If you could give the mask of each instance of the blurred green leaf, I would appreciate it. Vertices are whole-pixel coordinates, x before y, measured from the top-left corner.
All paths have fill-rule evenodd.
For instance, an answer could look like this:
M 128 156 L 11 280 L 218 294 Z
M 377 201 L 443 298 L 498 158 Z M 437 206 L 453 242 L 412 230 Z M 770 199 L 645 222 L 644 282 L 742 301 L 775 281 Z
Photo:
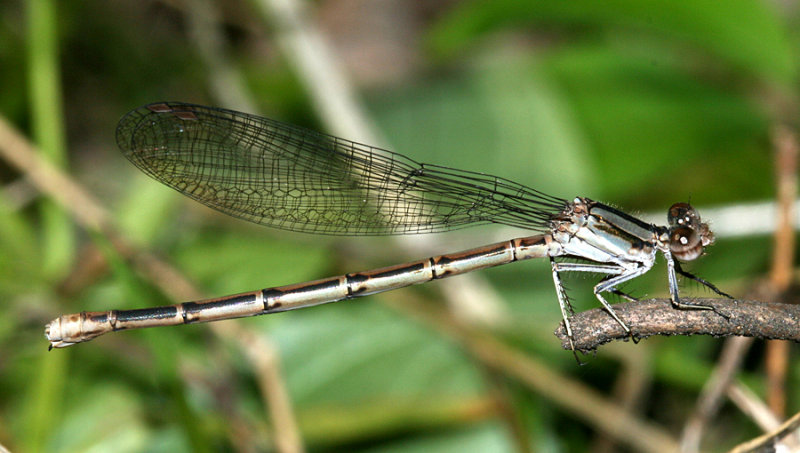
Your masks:
M 284 367 L 294 400 L 298 405 L 336 403 L 392 397 L 419 399 L 434 395 L 445 398 L 461 395 L 475 395 L 481 386 L 473 365 L 457 349 L 434 333 L 381 306 L 377 296 L 362 300 L 352 301 L 291 314 L 291 320 L 279 323 L 269 330 L 271 335 L 277 342 L 284 357 Z M 341 310 L 343 303 L 349 310 Z
M 51 163 L 59 167 L 67 167 L 67 149 L 61 85 L 60 81 L 59 46 L 60 40 L 57 24 L 59 2 L 52 0 L 33 0 L 27 3 L 28 23 L 28 85 L 31 110 L 31 121 L 33 140 L 38 148 L 38 152 Z M 42 249 L 43 259 L 42 264 L 45 272 L 53 277 L 63 275 L 73 259 L 75 243 L 72 221 L 60 206 L 46 198 L 40 200 L 43 226 L 42 237 L 44 244 Z
M 440 80 L 426 85 L 418 85 L 390 96 L 384 96 L 372 103 L 372 110 L 393 143 L 393 148 L 422 162 L 493 174 L 526 184 L 541 190 L 569 197 L 593 186 L 595 176 L 582 125 L 577 124 L 572 107 L 564 96 L 533 63 L 521 61 L 516 63 L 492 64 L 478 67 L 470 77 Z
M 369 448 L 363 450 L 370 453 L 389 453 L 400 452 L 409 453 L 422 452 L 455 453 L 512 451 L 513 447 L 509 442 L 505 429 L 496 423 L 485 423 L 470 429 L 455 430 L 448 432 L 432 434 L 425 436 L 420 436 L 392 444 Z
M 694 57 L 711 56 L 728 65 L 731 71 L 745 70 L 752 77 L 786 84 L 796 76 L 796 66 L 787 33 L 772 4 L 753 0 L 734 0 L 722 4 L 712 0 L 703 0 L 687 2 L 664 0 L 641 2 L 633 0 L 620 0 L 601 2 L 586 0 L 566 2 L 500 0 L 489 2 L 475 1 L 464 3 L 445 18 L 431 33 L 432 46 L 438 53 L 448 54 L 465 48 L 482 35 L 502 28 L 528 26 L 547 32 L 558 28 L 587 41 L 608 39 L 604 33 L 634 32 L 645 37 L 658 38 L 685 51 L 694 52 Z
M 4 251 L 0 255 L 0 295 L 7 296 L 24 292 L 42 281 L 43 277 L 39 271 L 41 263 L 41 254 L 33 232 L 33 225 L 23 216 L 11 209 L 2 197 L 0 197 L 0 250 Z
M 318 278 L 330 267 L 331 254 L 324 245 L 324 242 L 315 244 L 292 241 L 284 236 L 270 236 L 262 232 L 260 228 L 243 224 L 244 228 L 235 228 L 227 233 L 216 230 L 204 230 L 182 238 L 179 248 L 176 252 L 176 260 L 180 267 L 198 281 L 203 282 L 208 292 L 223 294 L 227 292 L 241 292 Z
M 767 121 L 757 107 L 741 94 L 720 89 L 687 74 L 666 62 L 658 64 L 592 46 L 564 51 L 547 59 L 543 64 L 547 72 L 567 91 L 575 115 L 579 118 L 586 136 L 595 149 L 595 158 L 604 196 L 622 201 L 631 195 L 639 200 L 656 197 L 660 205 L 669 205 L 677 199 L 686 199 L 698 192 L 711 199 L 708 189 L 733 184 L 725 193 L 738 199 L 766 196 L 763 180 L 754 175 L 770 176 L 771 169 L 768 161 L 758 152 Z M 648 193 L 630 189 L 670 184 L 675 190 Z
M 58 424 L 59 431 L 48 447 L 48 451 L 77 452 L 105 451 L 128 452 L 152 451 L 153 435 L 147 424 L 144 412 L 137 395 L 128 388 L 112 384 L 97 383 L 92 390 L 93 398 L 81 398 L 81 393 L 74 394 L 68 400 L 68 408 L 62 422 Z

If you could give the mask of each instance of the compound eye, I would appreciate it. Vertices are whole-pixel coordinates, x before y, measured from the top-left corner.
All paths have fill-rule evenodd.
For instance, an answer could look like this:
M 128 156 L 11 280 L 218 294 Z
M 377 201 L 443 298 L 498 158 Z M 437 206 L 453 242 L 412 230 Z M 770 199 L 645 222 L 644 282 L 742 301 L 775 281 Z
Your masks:
M 702 255 L 704 248 L 703 242 L 701 237 L 694 229 L 687 227 L 679 227 L 673 229 L 670 233 L 670 250 L 674 257 L 682 261 L 691 261 Z
M 690 204 L 681 202 L 682 203 L 676 203 L 671 206 L 668 212 L 668 224 L 672 227 L 685 227 L 696 228 L 700 223 L 700 217 L 696 210 Z

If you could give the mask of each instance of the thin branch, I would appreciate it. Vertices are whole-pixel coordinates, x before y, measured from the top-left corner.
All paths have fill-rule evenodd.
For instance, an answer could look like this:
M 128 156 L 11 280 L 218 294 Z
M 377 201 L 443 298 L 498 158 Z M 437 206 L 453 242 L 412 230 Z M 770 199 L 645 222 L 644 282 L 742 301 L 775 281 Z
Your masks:
M 234 108 L 255 113 L 257 108 L 248 100 L 253 96 L 246 88 L 242 74 L 233 66 L 225 51 L 225 43 L 215 4 L 210 0 L 196 0 L 193 8 L 186 8 L 186 14 L 189 20 L 192 41 L 197 49 L 205 64 L 212 91 L 217 99 Z M 254 367 L 254 374 L 259 385 L 264 405 L 270 416 L 276 450 L 281 453 L 297 453 L 305 451 L 301 434 L 288 393 L 286 380 L 280 362 L 280 355 L 275 347 L 263 347 L 263 341 L 251 332 L 243 329 L 239 334 L 241 346 Z
M 727 394 L 736 375 L 739 371 L 745 355 L 753 342 L 752 338 L 734 337 L 725 341 L 718 361 L 711 375 L 705 383 L 697 400 L 695 407 L 685 423 L 681 438 L 681 452 L 686 453 L 699 451 L 702 438 L 707 426 L 712 418 L 716 416 L 723 401 L 723 397 Z
M 774 431 L 780 427 L 781 422 L 759 396 L 741 382 L 735 382 L 727 388 L 727 395 L 731 401 L 763 431 L 768 432 Z
M 789 434 L 800 429 L 800 412 L 789 419 L 776 430 L 758 437 L 747 442 L 743 443 L 733 449 L 728 453 L 750 453 L 766 451 L 775 451 L 774 446 L 783 438 Z
M 800 306 L 787 304 L 759 302 L 755 301 L 705 298 L 683 300 L 684 302 L 711 306 L 715 310 L 680 310 L 673 308 L 668 299 L 653 299 L 614 305 L 615 312 L 631 329 L 633 338 L 643 338 L 655 335 L 683 335 L 744 336 L 765 339 L 779 339 L 800 341 Z M 574 336 L 575 349 L 582 351 L 593 351 L 599 346 L 615 339 L 629 338 L 617 322 L 600 308 L 575 314 L 570 320 Z M 562 325 L 554 332 L 562 341 L 562 347 L 569 350 L 569 342 Z
M 774 237 L 773 261 L 770 276 L 770 281 L 778 291 L 786 291 L 791 284 L 794 259 L 795 239 L 795 202 L 798 192 L 798 179 L 797 175 L 798 163 L 798 155 L 800 151 L 797 137 L 793 130 L 783 125 L 773 127 L 772 138 L 776 152 L 775 165 L 778 201 L 777 226 Z
M 539 395 L 590 426 L 605 433 L 635 451 L 648 452 L 674 452 L 678 450 L 678 441 L 661 427 L 630 412 L 598 391 L 579 381 L 557 371 L 523 351 L 506 344 L 491 335 L 460 323 L 451 312 L 423 303 L 408 295 L 401 298 L 388 292 L 384 298 L 389 300 L 389 306 L 413 318 L 418 319 L 447 337 L 456 341 L 483 365 L 495 369 L 512 378 Z
M 355 141 L 383 147 L 385 142 L 369 120 L 362 105 L 357 99 L 356 92 L 340 64 L 331 45 L 324 35 L 309 18 L 310 11 L 308 2 L 290 0 L 253 0 L 253 4 L 264 20 L 272 25 L 276 31 L 276 39 L 287 59 L 294 68 L 304 87 L 308 90 L 312 103 L 322 119 L 333 133 Z
M 288 390 L 288 386 L 282 369 L 279 352 L 276 347 L 263 348 L 265 341 L 249 330 L 242 330 L 238 335 L 243 339 L 241 343 L 251 363 L 254 367 L 254 375 L 259 385 L 267 409 L 273 419 L 271 420 L 274 433 L 276 451 L 283 453 L 299 453 L 305 451 L 302 436 L 294 412 Z
M 226 47 L 227 43 L 222 29 L 222 25 L 217 8 L 219 3 L 211 0 L 196 0 L 190 5 L 185 5 L 184 12 L 187 18 L 189 36 L 205 66 L 205 73 L 212 96 L 228 108 L 256 114 L 260 114 L 252 99 L 257 99 L 256 95 L 247 89 L 245 78 L 232 62 Z
M 777 295 L 783 293 L 791 286 L 794 257 L 795 239 L 793 219 L 794 215 L 793 209 L 798 189 L 797 169 L 798 165 L 798 142 L 794 131 L 786 125 L 778 124 L 771 131 L 772 139 L 775 150 L 775 162 L 777 197 L 779 207 L 777 223 L 778 227 L 774 235 L 773 259 L 769 281 Z M 785 415 L 786 403 L 786 382 L 789 365 L 789 345 L 784 342 L 772 342 L 767 343 L 765 362 L 767 379 L 767 400 L 772 411 L 781 418 Z
M 640 348 L 625 348 L 625 352 L 617 357 L 620 362 L 620 370 L 614 383 L 610 398 L 630 414 L 644 418 L 643 411 L 643 402 L 648 396 L 652 387 L 654 370 L 652 357 L 648 352 L 648 348 Z M 594 442 L 588 450 L 594 453 L 608 453 L 617 451 L 621 449 L 618 441 L 602 432 L 598 432 Z
M 756 297 L 762 299 L 775 299 L 790 286 L 793 267 L 797 181 L 796 177 L 798 146 L 795 134 L 786 126 L 778 125 L 773 128 L 771 135 L 776 154 L 775 164 L 777 177 L 778 201 L 771 218 L 776 225 L 772 228 L 774 232 L 773 260 L 768 284 L 763 285 Z M 758 412 L 746 409 L 742 404 L 746 400 L 736 386 L 730 385 L 752 341 L 746 338 L 733 338 L 726 342 L 719 362 L 712 376 L 706 384 L 693 412 L 685 425 L 681 443 L 683 452 L 698 452 L 701 439 L 706 425 L 717 413 L 726 390 L 732 401 L 751 417 Z M 786 370 L 788 365 L 788 343 L 775 341 L 767 343 L 768 357 L 768 380 L 773 410 L 782 414 L 785 397 L 784 387 Z M 750 408 L 757 403 L 753 401 Z M 742 217 L 752 219 L 756 217 Z
M 76 183 L 61 170 L 42 158 L 31 143 L 4 118 L 0 116 L 0 157 L 15 167 L 39 190 L 49 196 L 68 211 L 74 219 L 84 227 L 93 231 L 106 231 L 111 228 L 112 222 L 111 217 L 87 191 Z
M 76 222 L 89 231 L 99 232 L 108 237 L 118 253 L 131 260 L 133 267 L 165 294 L 176 300 L 194 300 L 202 298 L 202 293 L 175 267 L 154 254 L 131 243 L 116 227 L 111 215 L 87 190 L 61 170 L 41 158 L 32 144 L 0 115 L 0 157 L 14 166 L 40 191 L 53 199 L 69 213 Z M 239 323 L 212 323 L 208 325 L 215 335 L 236 342 L 253 363 L 253 369 L 261 369 L 265 365 L 250 353 L 258 348 L 265 354 L 275 355 L 276 346 L 265 337 L 252 334 Z M 262 395 L 281 395 L 285 390 L 282 380 L 266 379 L 260 379 Z M 269 363 L 275 370 L 268 376 L 281 375 L 278 359 L 274 359 Z M 280 400 L 282 414 L 291 415 Z M 299 451 L 288 449 L 281 451 Z
M 311 101 L 320 118 L 333 134 L 370 145 L 389 149 L 387 141 L 369 117 L 357 93 L 331 42 L 310 17 L 312 12 L 307 2 L 294 0 L 251 0 L 256 9 L 275 30 L 276 40 L 308 93 Z M 443 294 L 452 308 L 471 322 L 501 319 L 503 311 L 500 297 L 477 275 L 466 276 L 458 283 L 446 280 L 442 282 Z M 409 249 L 415 240 L 410 236 L 398 236 L 393 239 L 401 250 Z M 492 315 L 484 316 L 485 312 L 492 310 Z
M 285 57 L 294 68 L 320 118 L 333 134 L 370 145 L 387 148 L 387 142 L 366 112 L 350 79 L 337 56 L 333 45 L 311 18 L 312 11 L 308 2 L 293 0 L 252 0 L 255 10 L 275 29 L 275 37 Z M 473 273 L 456 281 L 442 280 L 443 295 L 452 309 L 469 322 L 485 324 L 492 322 L 496 325 L 508 318 L 500 297 L 485 281 L 482 276 Z M 419 239 L 411 236 L 398 236 L 393 239 L 402 251 L 408 249 Z

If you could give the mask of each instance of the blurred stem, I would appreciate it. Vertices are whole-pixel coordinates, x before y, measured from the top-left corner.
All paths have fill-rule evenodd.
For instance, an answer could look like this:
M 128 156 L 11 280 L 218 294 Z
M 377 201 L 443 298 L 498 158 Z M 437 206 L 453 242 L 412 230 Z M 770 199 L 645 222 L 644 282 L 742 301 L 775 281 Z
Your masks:
M 57 43 L 56 2 L 52 0 L 31 0 L 28 4 L 28 61 L 29 93 L 31 109 L 31 123 L 34 140 L 45 157 L 57 166 L 62 167 L 66 164 L 65 139 L 62 110 L 62 105 Z M 72 258 L 74 247 L 71 224 L 68 218 L 58 206 L 49 200 L 43 200 L 41 207 L 43 227 L 42 247 L 43 251 L 43 268 L 46 275 L 53 276 L 60 273 L 67 268 Z
M 370 121 L 361 104 L 357 99 L 356 92 L 338 61 L 330 43 L 308 17 L 310 13 L 309 2 L 302 0 L 251 0 L 256 10 L 264 20 L 274 28 L 276 40 L 309 94 L 313 106 L 331 133 L 362 143 L 368 143 L 374 146 L 385 147 L 385 142 Z
M 794 216 L 794 203 L 798 189 L 797 171 L 798 163 L 798 141 L 795 132 L 787 126 L 780 124 L 773 128 L 772 139 L 776 153 L 775 160 L 778 204 L 779 208 L 777 226 L 774 236 L 774 247 L 772 268 L 770 274 L 770 281 L 773 291 L 777 294 L 783 294 L 789 289 L 792 279 L 795 241 L 793 220 Z M 767 356 L 766 360 L 768 403 L 773 413 L 780 418 L 785 417 L 786 397 L 785 390 L 789 361 L 789 343 L 774 340 L 767 343 Z
M 65 163 L 63 123 L 61 113 L 62 109 L 58 67 L 55 0 L 31 0 L 28 4 L 28 54 L 29 66 L 28 71 L 31 108 L 31 122 L 34 138 L 49 160 L 57 164 Z M 60 405 L 64 384 L 63 378 L 70 354 L 42 354 L 40 365 L 33 369 L 34 374 L 24 418 L 23 429 L 26 444 L 24 450 L 31 452 L 43 451 L 51 435 L 52 426 L 58 426 L 57 420 L 61 414 Z M 43 274 L 51 276 L 60 273 L 69 266 L 73 250 L 72 231 L 69 220 L 55 203 L 45 200 L 41 204 L 43 228 Z
M 44 346 L 39 357 L 40 362 L 34 369 L 35 376 L 32 383 L 29 387 L 30 392 L 24 412 L 24 422 L 22 432 L 22 451 L 34 453 L 48 450 L 48 442 L 51 437 L 52 427 L 60 426 L 59 421 L 62 417 L 61 404 L 67 366 L 71 351 L 66 354 L 57 353 L 53 354 L 46 353 Z
M 182 427 L 187 444 L 191 446 L 191 451 L 199 453 L 211 451 L 213 444 L 206 431 L 201 428 L 201 421 L 189 404 L 186 395 L 186 387 L 179 376 L 178 365 L 182 349 L 174 330 L 166 329 L 152 329 L 144 334 L 152 356 L 153 380 L 159 387 L 158 391 L 169 398 L 170 407 L 164 409 L 173 410 Z M 156 290 L 141 280 L 109 238 L 103 234 L 92 232 L 92 237 L 99 250 L 103 253 L 115 277 L 121 281 L 130 299 L 144 299 L 164 303 L 168 302 Z

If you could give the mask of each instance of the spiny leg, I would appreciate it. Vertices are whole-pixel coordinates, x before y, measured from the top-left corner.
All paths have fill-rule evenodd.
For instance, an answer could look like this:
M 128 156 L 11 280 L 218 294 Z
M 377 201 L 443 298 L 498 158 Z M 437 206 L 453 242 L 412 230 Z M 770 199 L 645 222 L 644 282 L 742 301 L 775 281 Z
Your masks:
M 648 266 L 641 266 L 631 270 L 622 268 L 620 274 L 603 280 L 599 284 L 594 287 L 594 291 L 595 295 L 604 307 L 623 328 L 633 342 L 637 342 L 630 329 L 617 315 L 611 306 L 601 295 L 602 292 L 614 292 L 616 286 L 635 278 L 647 272 L 651 268 Z
M 610 275 L 594 287 L 594 293 L 596 297 L 601 303 L 604 308 L 612 317 L 624 330 L 627 335 L 633 338 L 630 328 L 621 320 L 611 306 L 599 293 L 607 291 L 613 292 L 618 284 L 636 277 L 646 272 L 650 267 L 643 267 L 637 268 L 632 271 L 615 264 L 598 264 L 576 263 L 556 263 L 551 257 L 551 264 L 555 278 L 557 273 L 562 271 L 604 273 Z M 571 335 L 571 330 L 567 332 Z
M 709 310 L 726 319 L 730 319 L 730 317 L 716 309 L 715 307 L 708 305 L 689 303 L 681 301 L 678 294 L 678 289 L 676 271 L 682 275 L 692 279 L 708 287 L 720 295 L 733 299 L 733 297 L 721 291 L 712 284 L 683 270 L 678 262 L 673 259 L 670 252 L 664 252 L 668 266 L 668 277 L 672 303 L 675 308 L 685 310 Z
M 691 279 L 705 286 L 710 289 L 717 294 L 730 299 L 734 299 L 734 297 L 720 290 L 716 286 L 709 282 L 691 273 L 686 271 L 681 267 L 680 262 L 675 261 L 675 271 L 679 274 L 683 276 Z
M 558 265 L 552 257 L 550 259 L 553 278 L 563 320 L 570 347 L 578 363 L 581 364 L 576 352 L 573 335 L 569 318 L 574 312 L 563 286 L 560 281 Z
M 625 299 L 629 302 L 637 302 L 640 300 L 639 299 L 624 292 L 616 288 L 613 288 L 608 290 L 608 292 L 612 293 L 621 297 Z
M 624 292 L 615 287 L 616 288 L 611 288 L 607 290 L 607 291 L 627 300 L 629 302 L 637 302 L 640 300 L 639 299 Z M 606 281 L 611 278 L 613 277 L 611 276 L 607 276 L 600 282 Z
M 719 313 L 714 307 L 700 304 L 688 303 L 681 301 L 678 292 L 678 287 L 676 273 L 676 267 L 680 268 L 679 264 L 674 259 L 669 251 L 664 251 L 664 254 L 667 261 L 668 269 L 668 280 L 672 303 L 675 308 L 685 310 L 710 310 Z

